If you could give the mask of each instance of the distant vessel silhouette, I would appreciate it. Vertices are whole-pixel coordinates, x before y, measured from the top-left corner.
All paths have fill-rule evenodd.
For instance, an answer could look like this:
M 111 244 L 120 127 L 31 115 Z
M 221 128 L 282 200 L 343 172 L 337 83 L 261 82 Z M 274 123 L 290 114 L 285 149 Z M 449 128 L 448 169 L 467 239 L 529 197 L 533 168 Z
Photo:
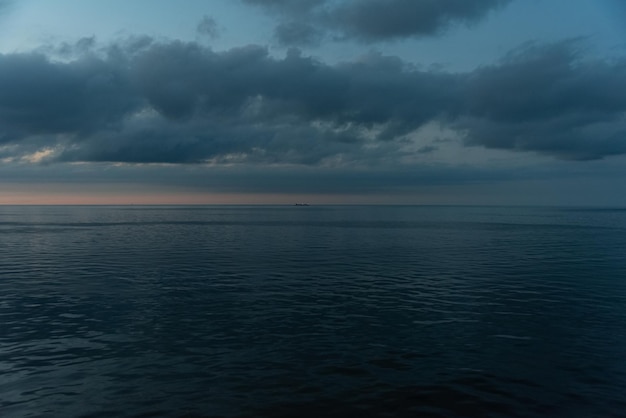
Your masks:
M 309 204 L 305 203 L 296 203 L 295 206 L 309 206 Z

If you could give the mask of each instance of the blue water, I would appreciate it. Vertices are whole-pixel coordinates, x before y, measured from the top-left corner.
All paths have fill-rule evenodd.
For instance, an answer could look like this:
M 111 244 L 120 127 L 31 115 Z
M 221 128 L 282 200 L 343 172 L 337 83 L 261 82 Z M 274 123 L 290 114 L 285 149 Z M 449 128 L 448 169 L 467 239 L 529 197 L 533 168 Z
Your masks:
M 7 417 L 614 417 L 626 416 L 626 210 L 612 209 L 461 207 L 7 207 L 0 207 L 0 416 Z

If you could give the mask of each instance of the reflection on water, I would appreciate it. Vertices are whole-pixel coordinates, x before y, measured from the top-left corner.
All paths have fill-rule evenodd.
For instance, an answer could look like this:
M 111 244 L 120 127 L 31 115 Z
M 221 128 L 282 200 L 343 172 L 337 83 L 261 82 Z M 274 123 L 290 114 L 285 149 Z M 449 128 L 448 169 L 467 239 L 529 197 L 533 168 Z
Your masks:
M 182 416 L 275 417 L 408 417 L 621 416 L 626 409 L 626 211 L 543 208 L 359 207 L 311 207 L 0 207 L 0 413 L 3 417 L 46 416 Z

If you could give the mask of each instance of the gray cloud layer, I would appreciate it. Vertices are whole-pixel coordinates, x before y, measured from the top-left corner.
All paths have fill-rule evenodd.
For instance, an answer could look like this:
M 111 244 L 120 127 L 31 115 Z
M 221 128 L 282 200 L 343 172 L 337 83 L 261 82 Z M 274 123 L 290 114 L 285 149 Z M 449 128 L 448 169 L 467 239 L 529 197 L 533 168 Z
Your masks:
M 422 154 L 435 151 L 435 147 L 407 151 L 405 146 L 412 132 L 433 121 L 459 132 L 467 145 L 548 154 L 561 159 L 588 160 L 626 153 L 626 59 L 607 61 L 586 59 L 578 52 L 579 44 L 574 40 L 546 46 L 528 45 L 508 55 L 503 61 L 465 74 L 420 70 L 396 58 L 372 54 L 357 61 L 330 66 L 291 50 L 283 60 L 272 57 L 265 48 L 250 46 L 217 53 L 196 43 L 173 42 L 162 43 L 141 37 L 96 53 L 80 42 L 72 60 L 54 61 L 40 54 L 0 54 L 0 158 L 18 158 L 46 147 L 55 150 L 48 158 L 60 161 L 96 161 L 150 163 L 238 163 L 359 166 L 377 164 L 394 164 L 411 152 Z
M 348 0 L 343 1 L 317 0 L 291 1 L 285 0 L 242 0 L 247 3 L 261 6 L 280 17 L 281 22 L 276 28 L 276 36 L 282 44 L 302 45 L 311 43 L 321 37 L 323 33 L 328 32 L 341 38 L 349 38 L 364 41 L 379 41 L 418 36 L 430 36 L 439 34 L 454 24 L 475 22 L 483 18 L 491 11 L 511 1 L 509 0 Z
M 467 143 L 506 149 L 536 151 L 567 159 L 595 159 L 626 152 L 626 93 L 618 86 L 626 84 L 626 60 L 604 61 L 584 61 L 577 51 L 575 40 L 547 46 L 529 45 L 513 53 L 499 65 L 482 68 L 472 74 L 468 84 L 467 96 L 470 101 L 469 111 L 457 125 L 468 130 Z

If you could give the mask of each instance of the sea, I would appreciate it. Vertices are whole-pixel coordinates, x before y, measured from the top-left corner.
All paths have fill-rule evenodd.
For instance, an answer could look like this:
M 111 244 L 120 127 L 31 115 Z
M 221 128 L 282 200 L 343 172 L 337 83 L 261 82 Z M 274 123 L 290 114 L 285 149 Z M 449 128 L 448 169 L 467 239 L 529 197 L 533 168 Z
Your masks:
M 0 206 L 0 415 L 5 417 L 594 417 L 626 417 L 626 208 L 391 206 L 284 206 Z

